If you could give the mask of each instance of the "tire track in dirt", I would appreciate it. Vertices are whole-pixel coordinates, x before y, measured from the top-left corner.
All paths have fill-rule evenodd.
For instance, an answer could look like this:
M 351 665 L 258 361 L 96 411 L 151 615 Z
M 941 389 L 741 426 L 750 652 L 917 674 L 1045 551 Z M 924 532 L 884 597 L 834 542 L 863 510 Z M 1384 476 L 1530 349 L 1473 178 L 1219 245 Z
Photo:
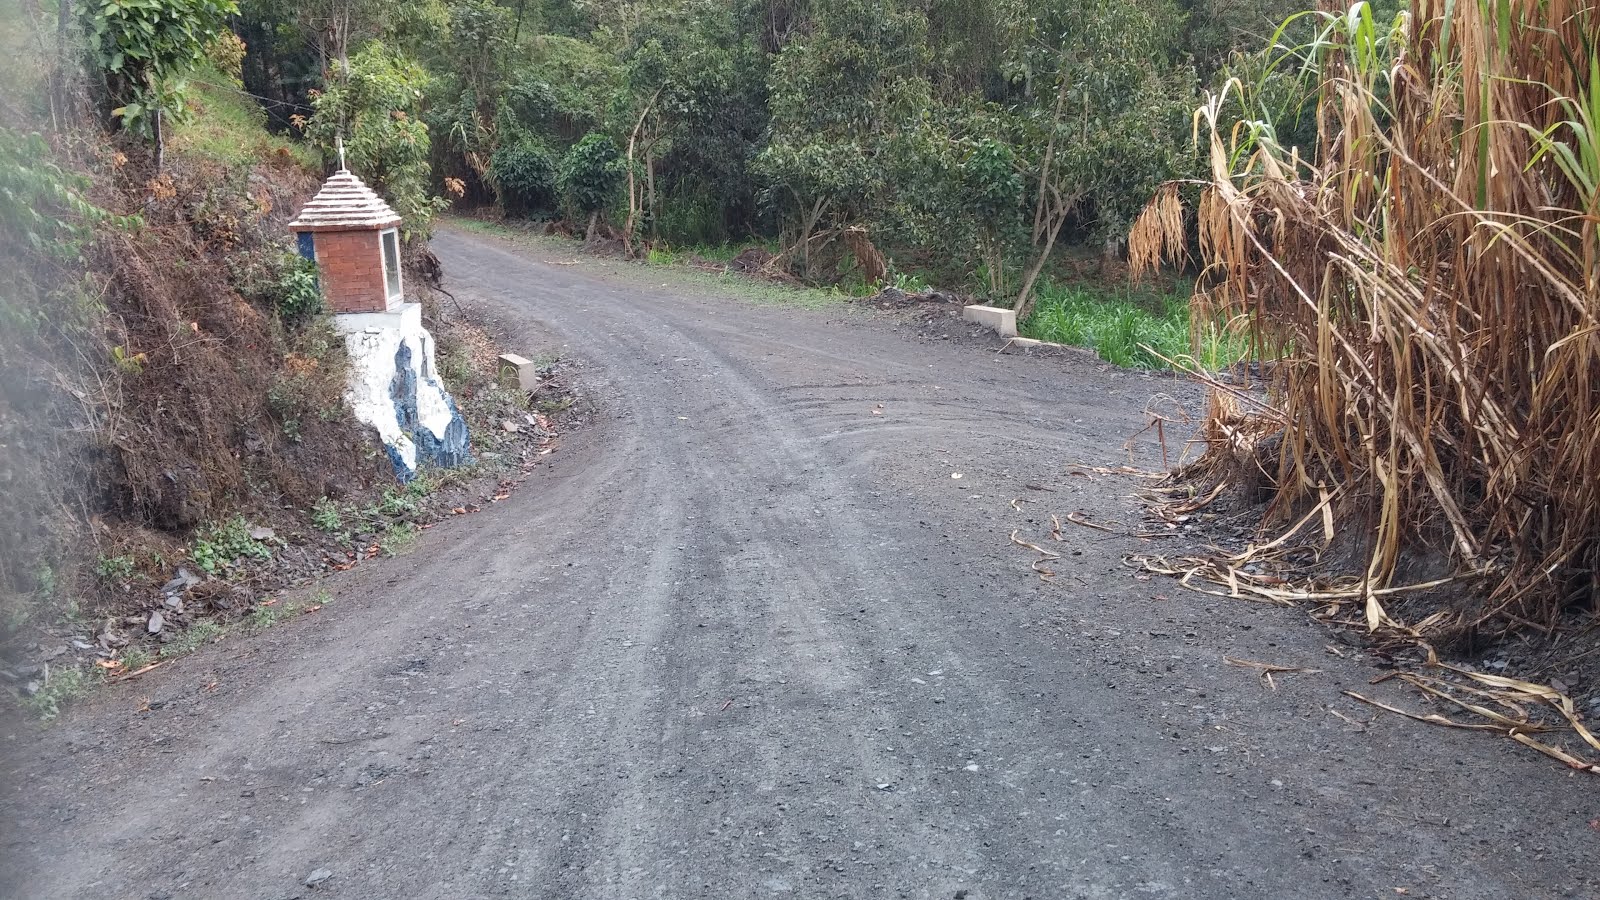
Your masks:
M 1148 396 L 1187 388 L 1073 359 L 1027 359 L 953 341 L 922 342 L 873 314 L 756 307 L 605 262 L 549 267 L 524 248 L 443 230 L 435 242 L 453 293 L 502 322 L 514 345 L 543 350 L 554 337 L 583 362 L 583 389 L 600 412 L 508 501 L 429 531 L 413 555 L 329 578 L 335 604 L 263 634 L 209 649 L 100 696 L 27 744 L 12 738 L 6 896 L 292 897 L 313 867 L 335 872 L 315 893 L 332 898 L 826 898 L 1333 897 L 1551 897 L 1596 894 L 1584 796 L 1548 767 L 1482 741 L 1377 720 L 1358 734 L 1324 710 L 1377 670 L 1323 653 L 1324 636 L 1293 613 L 1180 595 L 1176 586 L 1138 580 L 1121 562 L 1132 541 L 1079 528 L 1062 537 L 1059 584 L 1041 584 L 1007 536 L 1014 528 L 1043 541 L 1050 515 L 1082 510 L 1097 521 L 1128 520 L 1132 481 L 1067 475 L 1063 463 L 1156 465 L 1160 452 L 1147 434 L 1125 449 Z M 1326 672 L 1270 691 L 1220 661 L 1221 655 L 1312 663 Z M 1540 848 L 1507 865 L 1497 846 Z

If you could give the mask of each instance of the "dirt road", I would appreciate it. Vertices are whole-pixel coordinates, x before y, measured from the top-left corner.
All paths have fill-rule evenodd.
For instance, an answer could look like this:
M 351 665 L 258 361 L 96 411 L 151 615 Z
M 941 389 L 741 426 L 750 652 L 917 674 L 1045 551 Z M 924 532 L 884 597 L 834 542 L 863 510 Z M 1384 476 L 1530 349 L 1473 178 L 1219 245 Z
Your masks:
M 844 306 L 820 311 L 752 304 L 631 267 L 540 262 L 538 251 L 447 230 L 434 242 L 453 292 L 497 317 L 518 345 L 537 351 L 553 339 L 585 364 L 585 391 L 598 411 L 509 502 L 432 530 L 411 555 L 328 579 L 333 605 L 256 637 L 222 644 L 98 696 L 40 734 L 20 723 L 6 734 L 8 897 L 23 898 L 949 898 L 1526 898 L 1600 896 L 1597 785 L 1496 739 L 1381 717 L 1338 693 L 1342 686 L 1414 703 L 1389 685 L 1365 685 L 1379 671 L 1295 612 L 1193 595 L 1124 567 L 1133 539 L 1076 526 L 1049 542 L 1050 514 L 1130 522 L 1133 478 L 1069 474 L 1067 463 L 1121 465 L 1150 395 L 1190 389 L 1071 358 L 1028 359 L 965 340 L 937 340 Z M 1060 549 L 1057 584 L 1041 583 L 1009 533 Z M 1321 669 L 1266 685 L 1223 655 Z M 1133 463 L 1155 466 L 1153 445 L 1138 443 Z

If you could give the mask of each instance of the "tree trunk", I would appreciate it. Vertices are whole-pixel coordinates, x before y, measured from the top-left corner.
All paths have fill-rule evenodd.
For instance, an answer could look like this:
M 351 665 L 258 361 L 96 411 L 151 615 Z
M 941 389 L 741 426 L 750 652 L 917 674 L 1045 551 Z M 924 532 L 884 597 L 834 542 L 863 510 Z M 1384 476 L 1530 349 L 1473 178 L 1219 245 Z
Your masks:
M 1057 133 L 1063 117 L 1064 106 L 1068 91 L 1068 83 L 1065 75 L 1057 75 L 1060 80 L 1045 153 L 1041 163 L 1039 189 L 1036 200 L 1035 214 L 1032 232 L 1032 241 L 1036 246 L 1041 239 L 1049 200 L 1048 192 L 1054 159 Z
M 1063 55 L 1060 68 L 1058 90 L 1045 154 L 1041 164 L 1039 190 L 1037 194 L 1032 236 L 1032 241 L 1036 248 L 1043 238 L 1044 244 L 1026 275 L 1013 307 L 1019 324 L 1031 310 L 1033 288 L 1053 249 L 1054 244 L 1069 212 L 1077 200 L 1068 201 L 1052 180 L 1057 135 L 1063 119 L 1065 102 L 1068 94 L 1067 57 Z
M 988 269 L 987 276 L 987 282 L 991 295 L 997 297 L 1003 295 L 1005 290 L 1004 254 L 1000 240 L 991 233 L 986 233 L 983 237 L 980 251 Z
M 1113 233 L 1108 233 L 1103 242 L 1101 267 L 1103 274 L 1107 272 L 1114 266 L 1121 261 L 1124 239 Z
M 1068 206 L 1060 206 L 1050 212 L 1050 221 L 1046 230 L 1046 240 L 1044 246 L 1027 273 L 1013 308 L 1019 325 L 1031 311 L 1033 301 L 1032 291 L 1037 280 L 1048 260 L 1054 244 L 1067 217 Z
M 154 133 L 155 151 L 154 166 L 157 175 L 162 174 L 164 163 L 163 111 L 158 104 L 154 111 Z
M 594 244 L 597 234 L 598 223 L 600 216 L 600 210 L 597 209 L 591 212 L 585 232 L 585 244 Z
M 646 155 L 646 208 L 650 213 L 650 234 L 652 241 L 658 238 L 657 226 L 659 217 L 656 202 L 653 147 Z
M 811 241 L 817 224 L 826 205 L 826 198 L 819 198 L 803 221 L 800 242 L 802 258 L 802 278 L 809 283 L 812 278 L 811 251 Z
M 639 211 L 640 195 L 636 183 L 635 153 L 639 136 L 645 121 L 662 90 L 658 88 L 640 114 L 628 140 L 626 155 L 627 163 L 628 213 L 624 231 L 625 254 L 631 259 L 634 255 L 633 239 Z

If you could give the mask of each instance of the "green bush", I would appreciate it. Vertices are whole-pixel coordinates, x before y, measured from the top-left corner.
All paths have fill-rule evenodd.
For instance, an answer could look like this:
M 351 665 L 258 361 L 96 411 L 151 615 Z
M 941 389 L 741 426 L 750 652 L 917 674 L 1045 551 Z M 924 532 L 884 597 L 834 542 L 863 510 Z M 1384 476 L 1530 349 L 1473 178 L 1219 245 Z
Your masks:
M 206 60 L 207 49 L 226 31 L 227 17 L 240 11 L 232 0 L 113 0 L 102 3 L 84 3 L 78 5 L 93 62 L 105 75 L 112 102 L 122 104 L 112 111 L 126 127 L 148 137 L 159 133 L 159 116 L 164 115 L 180 120 L 185 114 L 186 77 Z
M 519 215 L 553 210 L 559 195 L 558 167 L 554 156 L 542 142 L 529 138 L 500 148 L 491 156 L 489 179 L 495 189 L 502 207 L 508 214 Z
M 277 244 L 263 248 L 233 253 L 226 260 L 230 279 L 242 295 L 261 308 L 276 313 L 285 326 L 298 329 L 313 321 L 323 310 L 324 306 L 315 264 Z
M 323 311 L 323 297 L 321 292 L 315 263 L 296 254 L 285 254 L 275 282 L 269 287 L 269 294 L 273 308 L 288 326 L 301 326 L 313 319 Z
M 562 159 L 559 170 L 559 187 L 578 215 L 595 216 L 609 204 L 616 194 L 626 172 L 625 163 L 616 144 L 609 136 L 591 132 L 571 148 Z

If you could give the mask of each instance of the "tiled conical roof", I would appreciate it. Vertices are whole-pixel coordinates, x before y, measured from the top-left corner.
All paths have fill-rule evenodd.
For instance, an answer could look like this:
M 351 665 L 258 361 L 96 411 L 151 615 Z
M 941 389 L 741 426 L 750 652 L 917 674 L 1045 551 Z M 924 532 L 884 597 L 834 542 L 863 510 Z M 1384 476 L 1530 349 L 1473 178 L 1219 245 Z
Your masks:
M 318 193 L 300 212 L 296 219 L 289 224 L 290 229 L 298 231 L 315 231 L 345 229 L 381 228 L 399 224 L 401 219 L 386 202 L 349 171 L 343 168 L 327 179 Z

